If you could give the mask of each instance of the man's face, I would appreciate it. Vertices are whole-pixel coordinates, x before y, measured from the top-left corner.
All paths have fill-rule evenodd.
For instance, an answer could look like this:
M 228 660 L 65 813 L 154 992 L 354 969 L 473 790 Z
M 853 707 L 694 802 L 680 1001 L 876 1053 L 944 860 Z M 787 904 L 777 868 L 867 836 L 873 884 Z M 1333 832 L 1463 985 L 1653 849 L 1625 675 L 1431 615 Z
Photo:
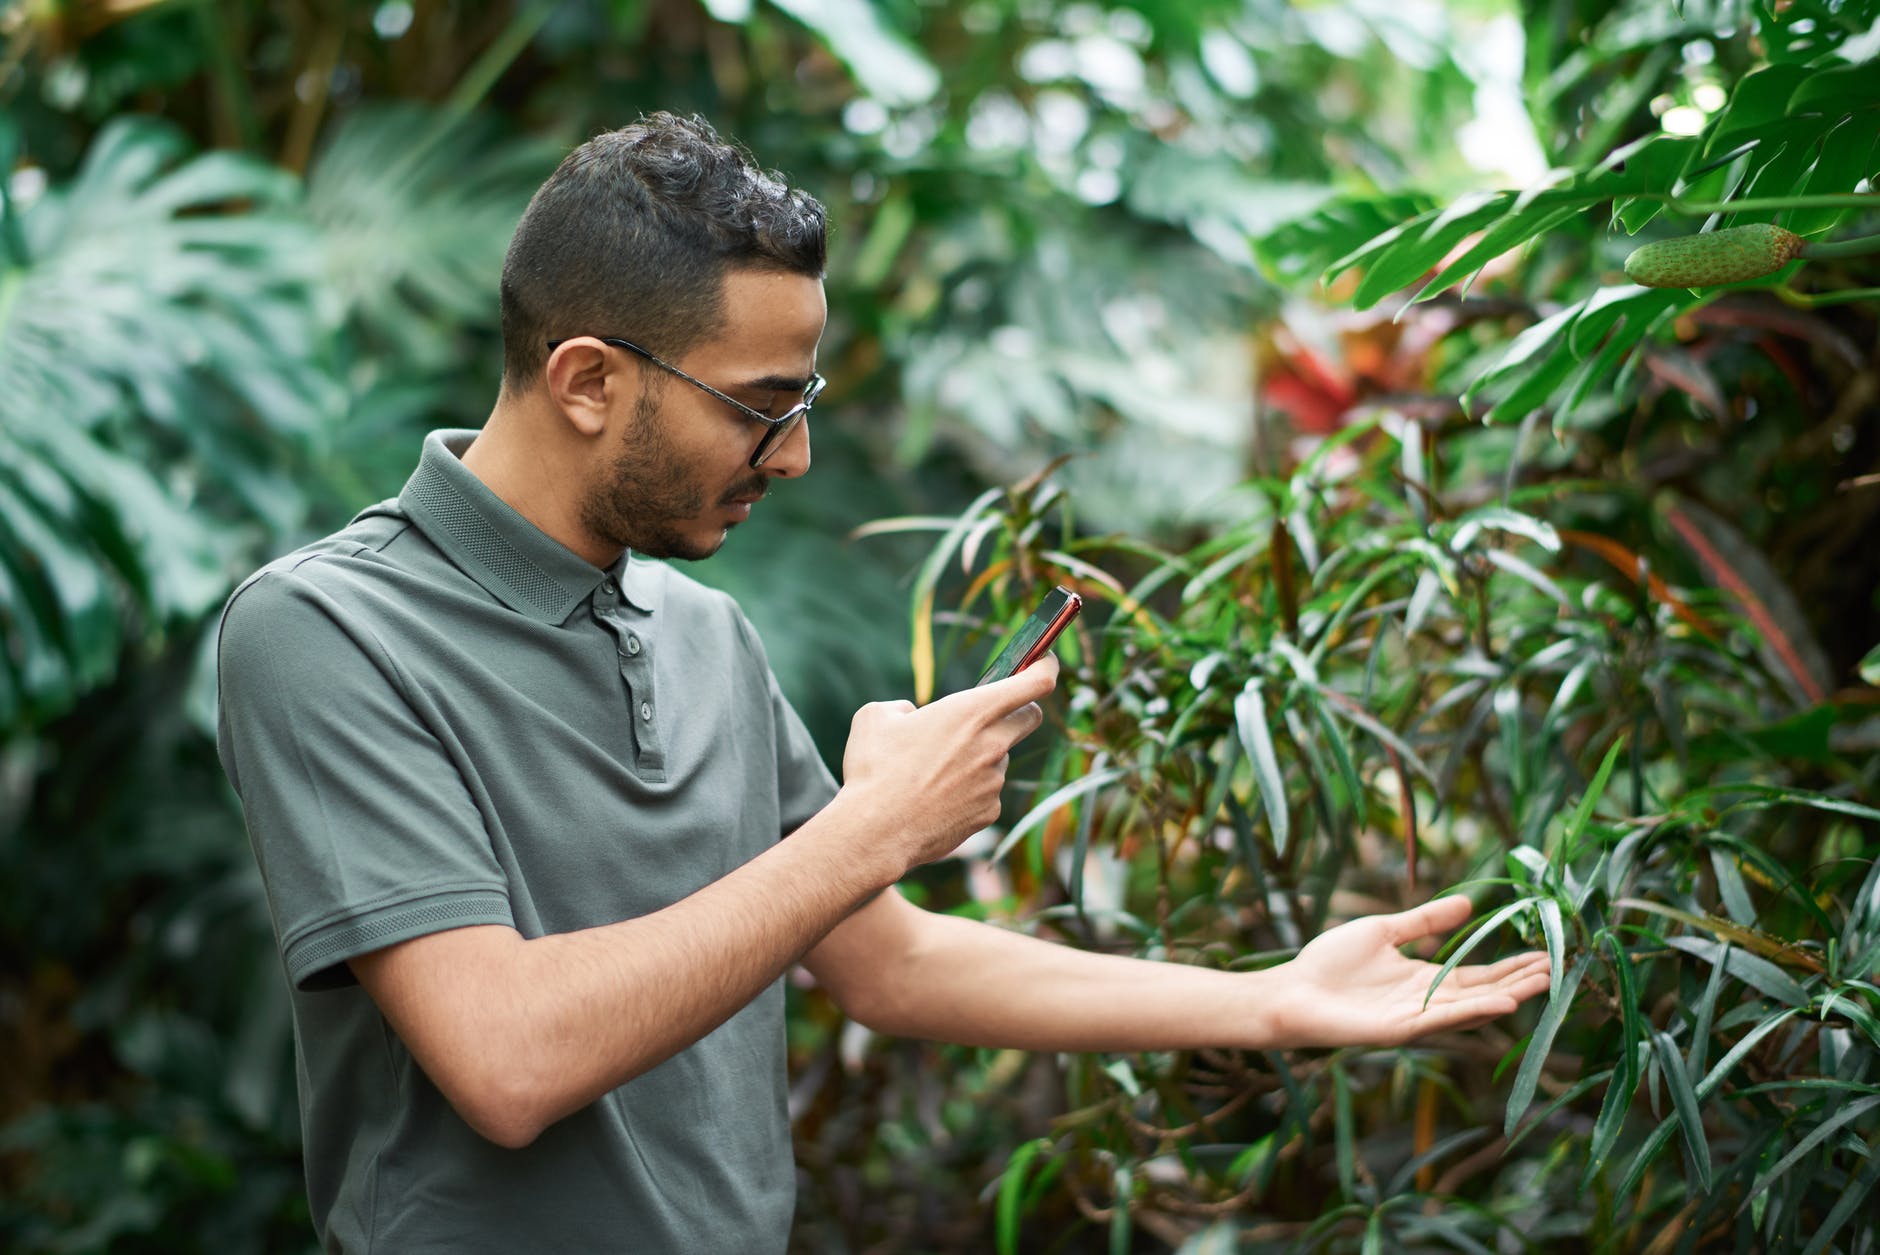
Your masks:
M 588 483 L 582 499 L 582 524 L 598 539 L 655 557 L 699 560 L 720 548 L 730 528 L 747 518 L 773 479 L 805 474 L 810 464 L 808 416 L 770 453 L 762 468 L 751 468 L 748 461 L 766 429 L 717 399 L 642 358 L 632 358 L 645 381 L 621 427 L 622 436 Z M 813 371 L 827 311 L 821 281 L 803 276 L 744 270 L 727 273 L 724 283 L 725 322 L 714 339 L 691 348 L 671 364 L 765 415 L 780 415 L 798 403 Z

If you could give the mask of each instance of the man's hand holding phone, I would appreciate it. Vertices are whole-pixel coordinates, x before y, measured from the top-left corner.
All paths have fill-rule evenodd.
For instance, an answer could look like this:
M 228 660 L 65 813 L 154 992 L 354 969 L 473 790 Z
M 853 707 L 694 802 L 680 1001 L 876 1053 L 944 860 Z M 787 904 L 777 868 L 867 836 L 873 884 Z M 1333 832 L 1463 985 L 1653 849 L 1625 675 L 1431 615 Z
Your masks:
M 845 751 L 843 791 L 892 817 L 886 828 L 902 849 L 906 869 L 949 856 L 963 840 L 998 820 L 1010 749 L 1042 724 L 1040 701 L 1054 689 L 1059 669 L 1055 658 L 1047 657 L 1013 676 L 950 694 L 920 708 L 904 701 L 868 704 L 856 712 Z
M 950 855 L 963 840 L 998 820 L 1010 750 L 1043 722 L 1039 702 L 1054 689 L 1060 666 L 1046 651 L 1083 605 L 1077 593 L 1058 586 L 1000 651 L 974 688 L 953 693 L 919 709 L 905 701 L 869 704 L 855 713 L 844 757 L 844 794 L 891 817 L 888 826 L 903 843 L 904 870 Z

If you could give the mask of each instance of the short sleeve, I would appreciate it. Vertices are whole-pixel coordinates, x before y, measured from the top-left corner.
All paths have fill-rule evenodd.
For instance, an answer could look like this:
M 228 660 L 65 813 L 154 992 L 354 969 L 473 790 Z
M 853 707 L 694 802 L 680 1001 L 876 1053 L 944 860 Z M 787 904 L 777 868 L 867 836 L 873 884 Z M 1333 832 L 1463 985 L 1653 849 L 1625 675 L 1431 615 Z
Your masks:
M 787 836 L 830 803 L 839 789 L 805 724 L 782 692 L 756 630 L 733 601 L 732 606 L 739 632 L 766 677 L 776 743 L 781 836 Z
M 465 779 L 407 697 L 394 660 L 358 618 L 305 576 L 279 569 L 257 576 L 235 594 L 224 611 L 218 654 L 218 753 L 242 805 L 289 976 L 300 989 L 335 987 L 354 981 L 345 960 L 423 934 L 476 924 L 513 924 L 506 882 Z
M 806 726 L 785 697 L 772 673 L 770 680 L 770 693 L 777 733 L 780 813 L 782 834 L 788 835 L 830 803 L 838 788 Z

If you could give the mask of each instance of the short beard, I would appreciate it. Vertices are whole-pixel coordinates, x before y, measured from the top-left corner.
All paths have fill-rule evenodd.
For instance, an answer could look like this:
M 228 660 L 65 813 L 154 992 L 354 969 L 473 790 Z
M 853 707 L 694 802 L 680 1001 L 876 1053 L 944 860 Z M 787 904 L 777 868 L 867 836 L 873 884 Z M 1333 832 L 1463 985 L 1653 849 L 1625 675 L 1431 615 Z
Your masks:
M 597 482 L 591 484 L 580 506 L 581 521 L 589 534 L 608 543 L 649 557 L 695 561 L 711 557 L 723 543 L 723 535 L 706 545 L 698 545 L 685 534 L 682 524 L 705 511 L 707 491 L 689 475 L 658 422 L 658 385 L 643 387 L 615 455 Z M 759 473 L 754 480 L 737 486 L 725 497 L 748 496 L 763 492 L 767 480 Z

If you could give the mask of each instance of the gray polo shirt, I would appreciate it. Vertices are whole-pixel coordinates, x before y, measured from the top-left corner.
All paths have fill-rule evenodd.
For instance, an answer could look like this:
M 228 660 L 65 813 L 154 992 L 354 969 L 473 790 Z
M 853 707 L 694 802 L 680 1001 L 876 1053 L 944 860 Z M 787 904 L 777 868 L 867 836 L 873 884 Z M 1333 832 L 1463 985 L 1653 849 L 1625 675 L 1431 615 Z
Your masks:
M 342 531 L 267 565 L 232 595 L 221 621 L 219 756 L 243 806 L 291 987 L 310 1204 L 325 1249 L 350 1252 L 782 1252 L 793 1210 L 794 1177 L 785 1104 L 783 988 L 773 986 L 699 1043 L 551 1127 L 528 1149 L 507 1151 L 473 1133 L 432 1085 L 350 974 L 348 958 L 435 931 L 476 924 L 511 924 L 527 938 L 587 928 L 659 911 L 748 861 L 824 807 L 836 786 L 772 675 L 760 643 L 734 602 L 660 564 L 627 556 L 603 572 L 548 537 L 490 492 L 459 460 L 475 431 L 433 432 L 401 496 L 365 510 Z

